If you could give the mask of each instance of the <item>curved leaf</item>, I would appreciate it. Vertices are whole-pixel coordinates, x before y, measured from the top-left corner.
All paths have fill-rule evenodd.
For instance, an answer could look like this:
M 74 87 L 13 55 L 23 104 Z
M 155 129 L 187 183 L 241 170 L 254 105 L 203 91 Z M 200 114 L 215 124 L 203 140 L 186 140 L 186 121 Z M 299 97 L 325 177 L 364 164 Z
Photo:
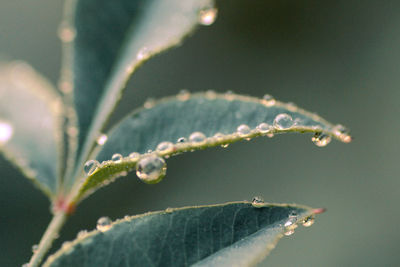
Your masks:
M 194 264 L 201 266 L 246 266 L 253 265 L 260 261 L 273 249 L 280 238 L 284 235 L 292 234 L 298 223 L 312 224 L 314 214 L 322 211 L 303 206 L 259 203 L 253 204 L 249 202 L 234 202 L 217 205 L 171 209 L 161 212 L 153 212 L 142 215 L 125 218 L 107 226 L 86 234 L 79 235 L 77 239 L 71 243 L 64 245 L 61 249 L 48 259 L 44 266 L 50 267 L 79 266 L 85 267 L 100 266 L 187 266 Z
M 167 0 L 163 1 L 153 0 L 82 0 L 78 1 L 70 0 L 67 4 L 66 18 L 61 27 L 60 33 L 61 39 L 66 42 L 62 83 L 69 90 L 73 85 L 74 101 L 78 117 L 79 130 L 78 153 L 83 149 L 82 161 L 86 157 L 103 125 L 120 97 L 121 92 L 128 78 L 137 67 L 150 57 L 168 48 L 178 45 L 187 34 L 191 32 L 198 23 L 199 11 L 212 6 L 214 0 Z M 86 139 L 85 148 L 82 147 Z
M 59 184 L 60 172 L 62 165 L 62 160 L 61 156 L 62 148 L 62 103 L 60 97 L 49 82 L 42 77 L 26 64 L 21 62 L 0 63 L 0 151 L 24 173 L 27 177 L 31 179 L 48 195 L 52 197 L 56 191 Z
M 213 92 L 195 94 L 183 93 L 177 96 L 164 99 L 156 103 L 146 103 L 145 107 L 134 112 L 126 117 L 109 132 L 108 138 L 104 145 L 99 145 L 95 151 L 93 158 L 102 163 L 97 168 L 83 183 L 79 184 L 81 196 L 106 182 L 133 169 L 140 158 L 147 157 L 149 150 L 155 150 L 159 143 L 163 141 L 170 142 L 168 147 L 152 153 L 164 157 L 168 157 L 182 152 L 229 144 L 241 140 L 261 136 L 272 136 L 279 133 L 296 132 L 311 132 L 319 134 L 318 136 L 325 137 L 321 145 L 327 144 L 332 137 L 348 143 L 351 139 L 343 127 L 331 124 L 315 114 L 310 113 L 290 104 L 281 103 L 273 99 L 261 99 L 231 94 L 218 94 Z M 203 132 L 205 139 L 198 142 L 190 140 L 190 135 L 194 132 Z M 138 152 L 141 156 L 129 157 L 131 152 Z M 114 160 L 110 160 L 116 152 L 125 158 L 114 157 Z M 181 137 L 185 138 L 186 142 L 177 142 Z

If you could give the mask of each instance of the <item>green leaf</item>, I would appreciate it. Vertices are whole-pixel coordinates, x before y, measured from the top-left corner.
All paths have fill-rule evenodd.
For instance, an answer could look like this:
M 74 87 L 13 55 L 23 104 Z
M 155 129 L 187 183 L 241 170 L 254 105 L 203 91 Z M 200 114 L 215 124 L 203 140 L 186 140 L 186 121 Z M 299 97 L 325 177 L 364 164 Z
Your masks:
M 319 145 L 326 145 L 332 137 L 348 143 L 351 139 L 342 126 L 333 125 L 315 114 L 310 113 L 291 104 L 282 103 L 273 99 L 262 99 L 232 94 L 219 94 L 212 92 L 193 94 L 183 92 L 176 97 L 170 97 L 154 103 L 147 102 L 144 108 L 135 111 L 126 117 L 109 132 L 107 140 L 103 146 L 99 145 L 91 157 L 102 163 L 96 166 L 95 161 L 89 176 L 82 183 L 78 184 L 80 191 L 78 199 L 96 188 L 133 169 L 141 159 L 160 156 L 165 158 L 179 153 L 223 145 L 245 139 L 249 139 L 259 136 L 272 136 L 280 133 L 297 132 L 301 133 L 306 132 L 317 133 L 317 139 L 321 138 Z M 192 141 L 190 136 L 195 132 L 203 132 L 205 139 L 198 142 Z M 164 141 L 168 148 L 147 154 L 149 150 L 156 150 L 158 144 Z M 147 182 L 154 183 L 159 181 L 163 176 L 161 172 L 159 179 L 141 179 Z M 129 157 L 131 152 L 138 152 L 141 156 Z M 185 138 L 186 142 L 177 142 L 181 137 Z M 119 158 L 119 153 L 124 158 Z M 114 160 L 109 160 L 114 156 Z
M 256 202 L 253 204 L 245 201 L 217 205 L 171 209 L 161 212 L 153 212 L 131 217 L 127 217 L 112 224 L 103 226 L 98 230 L 78 235 L 77 239 L 70 243 L 65 244 L 61 249 L 48 259 L 44 266 L 48 267 L 77 266 L 87 267 L 100 266 L 185 266 L 196 264 L 200 266 L 247 266 L 256 264 L 260 261 L 273 249 L 280 238 L 284 235 L 292 234 L 298 223 L 303 223 L 307 226 L 311 225 L 315 214 L 323 211 L 319 209 L 315 210 L 308 207 L 293 205 L 269 204 Z
M 62 80 L 62 85 L 68 90 L 73 87 L 73 101 L 77 110 L 79 131 L 78 152 L 82 150 L 81 161 L 85 160 L 105 122 L 118 101 L 129 76 L 145 61 L 152 56 L 164 50 L 177 45 L 191 32 L 198 23 L 200 11 L 212 7 L 213 0 L 170 0 L 166 1 L 152 0 L 82 0 L 78 1 L 72 0 L 66 4 L 66 17 L 60 28 L 60 38 L 65 41 L 64 50 L 64 62 Z
M 0 63 L 0 151 L 13 163 L 29 178 L 50 197 L 53 197 L 60 182 L 60 174 L 62 166 L 62 105 L 61 99 L 50 83 L 33 70 L 30 66 L 22 62 L 14 62 L 10 63 Z

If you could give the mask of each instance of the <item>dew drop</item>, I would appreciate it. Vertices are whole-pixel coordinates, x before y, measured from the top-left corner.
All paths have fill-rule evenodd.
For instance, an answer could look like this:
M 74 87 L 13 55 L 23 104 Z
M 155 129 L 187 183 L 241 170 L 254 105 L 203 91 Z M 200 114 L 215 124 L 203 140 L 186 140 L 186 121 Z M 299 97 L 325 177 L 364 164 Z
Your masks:
M 139 178 L 144 182 L 152 184 L 154 183 L 158 183 L 165 176 L 166 172 L 166 163 L 164 159 L 163 158 L 156 155 L 150 155 L 140 159 L 136 166 L 136 173 Z
M 96 160 L 90 160 L 85 163 L 84 168 L 85 173 L 89 176 L 89 175 L 93 174 L 98 167 L 99 166 L 99 162 Z
M 199 13 L 199 17 L 198 19 L 200 24 L 207 26 L 212 25 L 215 21 L 216 20 L 218 11 L 217 8 L 213 7 L 207 7 L 209 8 L 202 9 Z
M 100 217 L 97 222 L 96 229 L 101 232 L 105 232 L 111 228 L 112 221 L 111 220 L 109 217 L 103 216 L 105 217 Z
M 257 130 L 261 133 L 267 133 L 272 130 L 272 126 L 266 123 L 261 123 L 257 126 Z
M 288 129 L 292 127 L 294 123 L 292 117 L 289 115 L 285 113 L 284 113 L 277 115 L 274 120 L 274 127 L 280 130 L 284 130 Z
M 138 59 L 136 60 L 142 60 L 147 59 L 150 55 L 150 50 L 145 46 L 141 48 L 137 54 L 136 58 Z
M 121 154 L 117 153 L 113 155 L 112 156 L 111 160 L 114 162 L 120 162 L 123 158 L 123 156 Z
M 205 94 L 208 99 L 215 99 L 217 95 L 215 91 L 211 90 L 207 90 Z
M 130 160 L 135 161 L 139 159 L 140 158 L 140 154 L 137 152 L 134 152 L 130 153 L 128 157 L 129 157 Z
M 338 136 L 343 142 L 347 143 L 351 142 L 352 139 L 347 128 L 342 125 L 338 124 L 333 129 L 333 131 L 337 137 Z
M 170 207 L 169 207 L 164 211 L 167 213 L 172 213 L 174 209 Z
M 38 249 L 39 246 L 36 244 L 35 243 L 32 247 L 32 252 L 35 253 Z
M 250 134 L 251 130 L 249 126 L 245 124 L 243 124 L 239 126 L 238 125 L 237 132 L 239 135 L 240 136 L 242 137 L 247 135 Z
M 219 132 L 215 133 L 217 134 L 214 134 L 213 138 L 217 140 L 215 141 L 222 141 L 224 139 L 225 135 Z
M 185 143 L 187 141 L 185 137 L 181 137 L 177 139 L 177 143 Z
M 188 90 L 182 89 L 184 90 L 181 90 L 177 96 L 178 100 L 183 101 L 187 101 L 190 97 L 191 94 L 190 93 Z
M 324 133 L 318 132 L 319 133 L 315 133 L 311 140 L 312 140 L 313 143 L 319 147 L 323 147 L 327 145 L 331 142 L 331 136 Z
M 273 106 L 276 102 L 276 101 L 274 97 L 268 94 L 265 94 L 263 97 L 263 98 L 262 102 L 267 106 Z
M 255 196 L 252 200 L 252 206 L 257 208 L 264 207 L 265 205 L 264 199 L 263 198 L 259 196 Z
M 77 237 L 78 238 L 82 238 L 86 236 L 88 232 L 86 231 L 88 230 L 82 230 L 78 232 Z
M 152 98 L 150 98 L 146 100 L 144 104 L 144 108 L 149 109 L 153 107 L 154 107 L 155 103 L 155 100 Z
M 193 132 L 189 137 L 189 141 L 194 143 L 199 144 L 204 143 L 206 140 L 206 136 L 201 132 Z
M 294 234 L 295 230 L 291 228 L 289 229 L 287 229 L 284 233 L 285 236 L 289 236 L 293 234 Z
M 103 134 L 101 134 L 97 139 L 97 141 L 96 139 L 98 145 L 104 145 L 106 142 L 108 138 L 107 135 Z
M 315 221 L 314 217 L 312 216 L 308 216 L 310 217 L 305 218 L 302 223 L 303 226 L 305 227 L 309 227 L 313 225 Z
M 156 149 L 157 151 L 162 152 L 168 153 L 173 151 L 174 149 L 174 144 L 170 142 L 164 141 L 166 142 L 163 142 L 159 143 Z
M 0 121 L 0 145 L 7 143 L 11 138 L 13 135 L 14 130 L 13 129 L 12 125 L 4 121 Z
M 65 43 L 68 43 L 73 42 L 76 36 L 76 32 L 74 28 L 70 26 L 68 22 L 62 22 L 59 27 L 58 30 L 58 35 L 61 41 Z

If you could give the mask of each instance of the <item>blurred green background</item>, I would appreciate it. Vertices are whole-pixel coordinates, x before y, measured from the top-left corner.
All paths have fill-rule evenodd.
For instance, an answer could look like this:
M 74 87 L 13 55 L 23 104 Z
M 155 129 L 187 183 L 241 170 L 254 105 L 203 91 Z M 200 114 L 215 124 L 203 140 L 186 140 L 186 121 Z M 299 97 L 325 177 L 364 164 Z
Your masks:
M 250 199 L 255 195 L 262 195 L 267 202 L 293 202 L 318 207 L 326 207 L 328 212 L 319 216 L 313 228 L 299 228 L 294 235 L 283 239 L 261 266 L 398 266 L 400 234 L 397 224 L 400 220 L 399 138 L 400 134 L 400 1 L 358 1 L 231 0 L 219 2 L 219 17 L 212 27 L 202 27 L 181 46 L 151 60 L 134 75 L 112 121 L 116 121 L 126 112 L 141 105 L 148 97 L 160 97 L 173 94 L 184 88 L 194 91 L 213 89 L 222 92 L 229 90 L 240 93 L 258 96 L 268 93 L 283 101 L 291 101 L 309 110 L 314 111 L 334 123 L 341 123 L 349 127 L 355 139 L 349 145 L 334 142 L 322 149 L 312 144 L 308 135 L 281 135 L 272 139 L 261 138 L 232 145 L 227 149 L 217 148 L 168 159 L 168 175 L 161 184 L 151 186 L 141 183 L 133 173 L 103 189 L 84 201 L 62 231 L 56 247 L 63 241 L 73 239 L 80 229 L 94 229 L 98 217 L 106 215 L 114 219 L 151 210 Z M 56 84 L 59 72 L 61 48 L 56 34 L 62 11 L 62 0 L 0 0 L 0 57 L 25 60 Z M 32 245 L 38 242 L 50 219 L 49 204 L 44 195 L 39 191 L 2 157 L 0 159 L 0 266 L 19 266 L 30 258 Z

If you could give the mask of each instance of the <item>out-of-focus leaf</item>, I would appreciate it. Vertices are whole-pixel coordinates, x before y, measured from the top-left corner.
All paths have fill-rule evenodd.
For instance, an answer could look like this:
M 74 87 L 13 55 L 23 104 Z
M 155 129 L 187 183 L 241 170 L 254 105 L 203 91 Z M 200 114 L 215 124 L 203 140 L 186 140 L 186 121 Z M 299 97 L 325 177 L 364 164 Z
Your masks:
M 60 28 L 60 37 L 65 42 L 64 49 L 64 62 L 61 86 L 67 90 L 74 93 L 73 101 L 77 110 L 79 131 L 78 154 L 82 151 L 81 160 L 84 160 L 92 147 L 93 143 L 119 98 L 127 80 L 139 65 L 152 56 L 164 50 L 177 45 L 191 32 L 198 23 L 200 11 L 211 8 L 214 0 L 112 0 L 70 0 L 66 7 L 66 17 Z
M 162 157 L 167 157 L 184 152 L 222 145 L 223 146 L 241 140 L 261 136 L 272 136 L 280 133 L 297 132 L 301 133 L 306 132 L 316 133 L 317 137 L 321 139 L 318 145 L 326 145 L 332 137 L 348 143 L 351 139 L 342 126 L 333 125 L 320 117 L 290 104 L 281 103 L 273 99 L 260 99 L 232 94 L 219 94 L 212 92 L 193 94 L 183 93 L 175 97 L 170 97 L 154 103 L 146 103 L 145 107 L 134 112 L 126 117 L 109 132 L 106 143 L 98 146 L 92 158 L 102 163 L 95 167 L 83 184 L 79 184 L 81 196 L 106 182 L 133 169 L 139 160 L 152 154 Z M 132 152 L 138 152 L 135 157 L 129 156 Z M 155 152 L 147 153 L 150 149 Z M 110 159 L 115 153 L 114 160 Z M 122 158 L 117 154 L 121 154 Z
M 62 167 L 62 160 L 61 156 L 62 150 L 62 103 L 60 97 L 49 82 L 42 77 L 26 64 L 21 62 L 14 62 L 12 63 L 0 63 L 0 151 L 24 173 L 29 178 L 50 197 L 54 196 L 60 181 L 60 171 Z
M 273 249 L 280 238 L 284 235 L 292 234 L 298 223 L 312 224 L 314 214 L 320 212 L 305 206 L 242 202 L 234 202 L 225 204 L 175 209 L 168 209 L 163 212 L 154 212 L 132 217 L 128 217 L 109 225 L 103 225 L 99 229 L 86 234 L 79 235 L 77 239 L 71 243 L 64 245 L 61 249 L 48 259 L 44 266 L 49 267 L 78 266 L 86 267 L 101 266 L 185 266 L 196 264 L 200 266 L 248 266 L 253 265 L 260 261 Z

